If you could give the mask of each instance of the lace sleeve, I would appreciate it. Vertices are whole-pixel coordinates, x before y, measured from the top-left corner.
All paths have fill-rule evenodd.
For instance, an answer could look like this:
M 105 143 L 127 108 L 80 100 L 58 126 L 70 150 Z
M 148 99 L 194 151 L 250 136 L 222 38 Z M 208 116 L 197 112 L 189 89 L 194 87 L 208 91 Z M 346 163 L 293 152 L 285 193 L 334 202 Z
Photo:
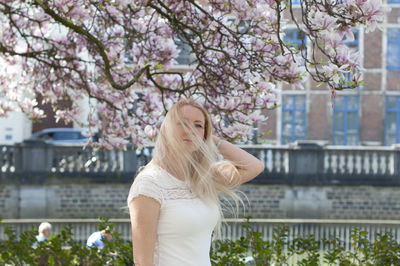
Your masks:
M 160 188 L 155 181 L 149 176 L 137 176 L 131 187 L 128 195 L 127 202 L 128 206 L 131 201 L 131 200 L 140 195 L 143 195 L 154 199 L 161 204 L 163 200 L 162 193 Z

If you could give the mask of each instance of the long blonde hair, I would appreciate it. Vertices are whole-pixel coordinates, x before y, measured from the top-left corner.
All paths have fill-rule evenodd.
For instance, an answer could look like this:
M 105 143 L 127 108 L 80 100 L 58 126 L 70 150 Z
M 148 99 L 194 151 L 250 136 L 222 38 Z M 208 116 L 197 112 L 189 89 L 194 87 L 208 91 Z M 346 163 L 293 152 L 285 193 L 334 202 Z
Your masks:
M 238 213 L 238 202 L 242 202 L 240 198 L 236 193 L 238 185 L 238 172 L 236 167 L 229 161 L 220 161 L 218 158 L 218 150 L 212 136 L 213 126 L 208 112 L 199 104 L 191 99 L 181 99 L 169 110 L 161 126 L 160 131 L 155 146 L 155 153 L 152 161 L 169 172 L 173 175 L 179 173 L 183 176 L 193 192 L 201 199 L 206 202 L 210 201 L 218 204 L 220 212 L 220 221 L 222 220 L 223 214 L 219 195 L 222 193 L 231 197 L 234 201 L 236 206 L 235 215 Z M 193 136 L 193 141 L 198 148 L 192 152 L 186 150 L 181 140 L 177 138 L 176 129 L 177 124 L 183 125 L 184 131 L 189 132 L 194 129 L 191 125 L 186 123 L 183 119 L 180 112 L 182 108 L 188 105 L 196 108 L 201 111 L 205 119 L 204 132 L 203 138 Z M 220 227 L 220 223 L 218 223 L 218 228 Z

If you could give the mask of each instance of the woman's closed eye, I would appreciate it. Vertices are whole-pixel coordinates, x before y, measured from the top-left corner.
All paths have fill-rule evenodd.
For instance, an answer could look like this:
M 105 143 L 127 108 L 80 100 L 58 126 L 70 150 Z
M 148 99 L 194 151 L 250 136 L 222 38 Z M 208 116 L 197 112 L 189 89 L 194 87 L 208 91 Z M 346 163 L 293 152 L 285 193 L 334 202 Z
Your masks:
M 195 124 L 195 127 L 198 128 L 203 128 L 203 125 L 199 124 Z

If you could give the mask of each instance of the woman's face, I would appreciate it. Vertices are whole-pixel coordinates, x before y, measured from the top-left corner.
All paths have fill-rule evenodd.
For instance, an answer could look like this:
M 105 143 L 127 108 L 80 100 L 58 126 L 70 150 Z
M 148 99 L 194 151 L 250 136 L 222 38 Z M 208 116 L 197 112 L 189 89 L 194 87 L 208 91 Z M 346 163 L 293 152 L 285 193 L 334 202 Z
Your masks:
M 205 118 L 201 110 L 197 108 L 190 105 L 184 105 L 179 111 L 180 116 L 182 120 L 177 122 L 177 134 L 179 139 L 183 141 L 183 142 L 190 151 L 194 151 L 197 150 L 197 146 L 193 140 L 193 137 L 199 138 L 203 140 L 205 135 Z M 184 122 L 186 126 L 185 127 L 180 123 Z

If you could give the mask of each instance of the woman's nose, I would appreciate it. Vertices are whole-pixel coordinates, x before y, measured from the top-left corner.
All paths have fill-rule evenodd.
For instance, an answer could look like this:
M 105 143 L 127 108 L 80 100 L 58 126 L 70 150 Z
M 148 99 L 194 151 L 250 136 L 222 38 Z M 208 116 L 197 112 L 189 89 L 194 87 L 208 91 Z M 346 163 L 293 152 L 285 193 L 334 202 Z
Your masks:
M 185 131 L 186 134 L 190 134 L 191 135 L 195 132 L 193 128 L 193 126 L 189 125 L 187 125 L 187 126 L 184 131 Z

